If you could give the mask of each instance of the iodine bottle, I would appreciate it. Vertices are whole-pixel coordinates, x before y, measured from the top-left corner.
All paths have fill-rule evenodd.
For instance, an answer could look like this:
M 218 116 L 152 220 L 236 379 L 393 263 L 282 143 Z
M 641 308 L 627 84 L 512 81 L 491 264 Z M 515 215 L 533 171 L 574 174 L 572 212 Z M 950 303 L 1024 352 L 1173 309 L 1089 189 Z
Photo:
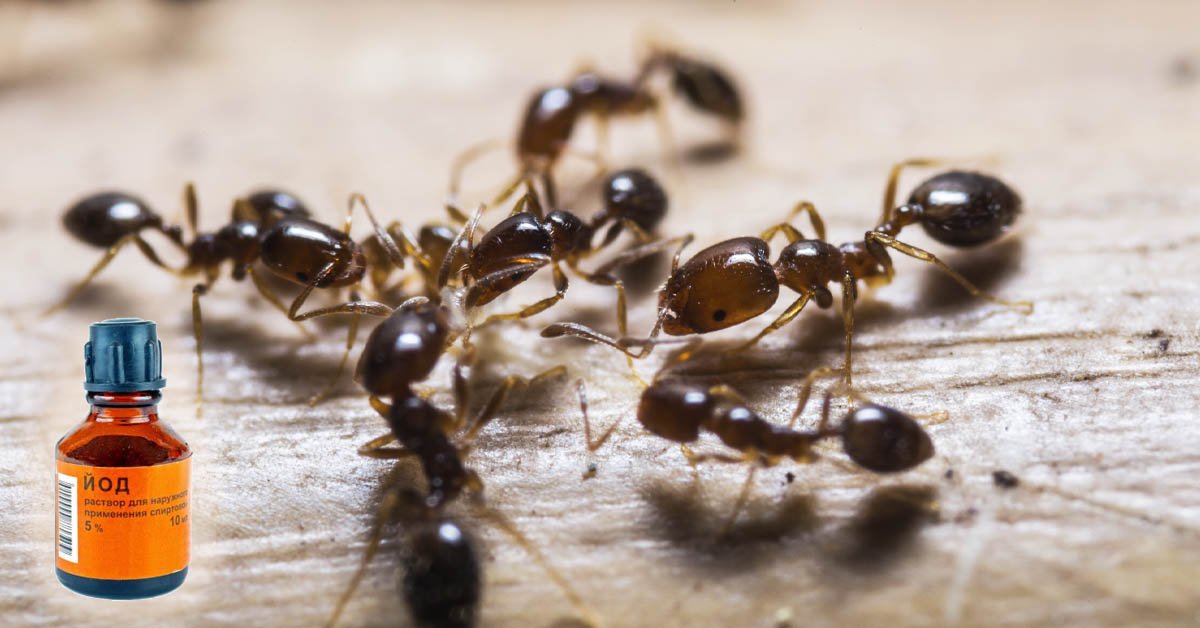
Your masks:
M 91 409 L 85 421 L 64 435 L 57 445 L 55 554 L 57 579 L 66 587 L 84 595 L 112 599 L 136 599 L 165 594 L 179 587 L 187 576 L 190 548 L 190 449 L 184 440 L 158 418 L 157 407 L 165 382 L 161 374 L 161 349 L 154 322 L 135 318 L 116 318 L 90 325 L 90 340 L 85 346 L 85 388 Z

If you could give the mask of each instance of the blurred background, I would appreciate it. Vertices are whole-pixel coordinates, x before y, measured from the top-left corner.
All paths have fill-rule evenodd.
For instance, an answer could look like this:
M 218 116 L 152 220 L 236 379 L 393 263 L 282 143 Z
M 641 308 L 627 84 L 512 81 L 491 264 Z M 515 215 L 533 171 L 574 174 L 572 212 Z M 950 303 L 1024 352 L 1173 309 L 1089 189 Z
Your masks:
M 571 385 L 557 384 L 512 403 L 481 439 L 471 461 L 487 483 L 487 502 L 513 519 L 569 578 L 606 625 L 1186 625 L 1200 620 L 1196 552 L 1200 550 L 1200 432 L 1194 426 L 1197 405 L 1200 208 L 1200 5 L 1194 2 L 604 2 L 54 1 L 4 1 L 0 6 L 0 409 L 0 623 L 12 625 L 320 625 L 362 556 L 386 464 L 355 456 L 355 447 L 385 430 L 348 376 L 329 401 L 312 409 L 303 402 L 334 374 L 346 328 L 336 320 L 310 325 L 320 339 L 309 344 L 246 283 L 221 278 L 205 301 L 208 406 L 195 418 L 189 283 L 161 272 L 132 250 L 125 252 L 63 313 L 41 317 L 100 256 L 62 230 L 60 213 L 79 197 L 104 188 L 135 192 L 170 220 L 181 221 L 183 183 L 198 185 L 201 230 L 225 224 L 232 198 L 268 184 L 294 192 L 329 222 L 339 223 L 349 193 L 363 191 L 381 216 L 414 226 L 441 217 L 451 159 L 476 141 L 512 139 L 528 96 L 588 63 L 617 76 L 632 76 L 645 38 L 667 39 L 731 72 L 749 102 L 744 149 L 718 158 L 700 149 L 721 136 L 721 128 L 679 104 L 668 110 L 683 169 L 673 178 L 651 119 L 614 120 L 611 164 L 644 166 L 665 179 L 673 202 L 663 232 L 697 234 L 693 251 L 724 238 L 759 232 L 804 198 L 821 208 L 834 241 L 857 240 L 876 218 L 888 167 L 901 159 L 926 155 L 997 173 L 1021 192 L 1027 204 L 1012 236 L 994 247 L 954 254 L 918 233 L 904 234 L 1001 296 L 1037 303 L 1029 317 L 968 298 L 931 268 L 900 260 L 896 282 L 863 297 L 854 380 L 872 397 L 915 413 L 949 410 L 952 420 L 930 428 L 939 456 L 912 473 L 883 480 L 830 463 L 760 472 L 747 511 L 729 537 L 717 537 L 745 476 L 741 468 L 717 464 L 694 477 L 676 449 L 645 435 L 631 418 L 639 390 L 611 351 L 538 338 L 543 323 L 578 319 L 612 330 L 610 292 L 576 284 L 565 302 L 534 321 L 482 336 L 481 392 L 509 373 L 529 374 L 563 361 L 589 384 L 595 422 L 626 419 L 613 444 L 588 457 Z M 80 356 L 88 322 L 124 314 L 158 320 L 169 387 L 163 415 L 196 449 L 192 574 L 179 592 L 129 605 L 83 599 L 60 588 L 53 578 L 47 481 L 55 439 L 84 416 Z M 698 374 L 736 386 L 768 417 L 784 421 L 806 372 L 841 360 L 837 310 L 807 312 L 744 360 L 698 364 Z M 499 531 L 461 509 L 486 548 L 483 625 L 514 626 L 568 624 L 576 614 L 550 579 Z M 343 619 L 345 625 L 406 625 L 393 530 Z M 486 199 L 512 174 L 512 157 L 500 150 L 468 170 L 465 199 Z M 587 162 L 566 162 L 559 184 L 585 216 L 599 207 Z M 550 293 L 540 278 L 502 302 L 508 311 Z M 643 293 L 631 305 L 634 331 L 653 324 L 653 297 Z M 716 337 L 717 344 L 744 339 L 770 321 L 767 317 Z M 436 401 L 449 403 L 444 364 L 429 382 Z M 1017 474 L 1020 487 L 1003 492 L 991 480 L 999 468 Z M 583 151 L 595 147 L 587 125 L 574 136 Z M 930 172 L 902 178 L 902 196 Z M 589 463 L 598 464 L 596 479 L 580 480 Z

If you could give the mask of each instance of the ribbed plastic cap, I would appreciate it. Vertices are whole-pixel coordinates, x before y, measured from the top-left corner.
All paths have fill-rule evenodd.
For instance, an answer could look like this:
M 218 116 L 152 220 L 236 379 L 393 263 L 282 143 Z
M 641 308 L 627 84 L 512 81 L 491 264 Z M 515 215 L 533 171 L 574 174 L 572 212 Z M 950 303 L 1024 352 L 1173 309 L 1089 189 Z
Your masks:
M 165 387 L 165 380 L 161 374 L 161 344 L 156 335 L 156 326 L 154 322 L 138 318 L 115 318 L 92 324 L 89 329 L 90 339 L 84 348 L 85 370 L 85 390 L 95 392 L 129 392 L 155 390 Z

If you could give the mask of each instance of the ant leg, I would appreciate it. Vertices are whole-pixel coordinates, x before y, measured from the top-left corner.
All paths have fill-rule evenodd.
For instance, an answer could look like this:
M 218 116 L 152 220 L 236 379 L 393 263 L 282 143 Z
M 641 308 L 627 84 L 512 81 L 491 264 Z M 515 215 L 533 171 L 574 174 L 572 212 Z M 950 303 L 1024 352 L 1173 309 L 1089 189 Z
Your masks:
M 591 434 L 591 430 L 586 393 L 586 386 L 584 380 L 581 378 L 577 380 L 576 387 L 582 416 L 584 424 L 585 442 L 589 452 L 595 452 L 604 445 L 615 432 L 621 421 L 623 415 L 615 421 L 602 433 L 598 439 L 593 440 Z
M 891 219 L 892 212 L 895 206 L 895 198 L 900 174 L 905 167 L 935 167 L 944 163 L 943 160 L 924 158 L 914 158 L 895 163 L 890 169 L 884 194 L 881 217 L 878 224 L 882 225 Z
M 530 179 L 530 174 L 526 171 L 522 171 L 497 194 L 488 205 L 492 207 L 499 206 L 519 189 L 521 185 L 526 183 Z
M 729 534 L 748 500 L 755 476 L 758 470 L 758 466 L 751 466 L 747 474 L 737 498 L 735 501 L 732 511 L 719 532 L 718 537 L 724 537 Z
M 517 375 L 509 375 L 494 392 L 488 402 L 481 410 L 464 436 L 464 443 L 471 443 L 482 429 L 488 425 L 495 417 L 501 405 L 516 388 L 527 389 L 549 379 L 560 377 L 567 374 L 567 367 L 560 365 L 546 370 L 529 378 Z
M 1014 308 L 1022 311 L 1026 314 L 1032 314 L 1034 306 L 1032 302 L 1026 300 L 1012 301 L 999 298 L 981 290 L 959 273 L 931 253 L 924 250 L 899 241 L 892 237 L 879 232 L 868 232 L 865 239 L 868 244 L 877 243 L 894 249 L 904 254 L 927 263 L 932 263 L 952 278 L 972 295 L 1001 305 Z
M 554 277 L 554 282 L 556 294 L 536 302 L 514 313 L 498 314 L 491 315 L 478 325 L 480 327 L 501 321 L 524 319 L 535 315 L 553 306 L 564 298 L 569 284 L 567 277 L 557 263 L 552 263 L 551 267 Z M 480 279 L 479 285 L 485 285 L 509 275 L 526 273 L 540 266 L 540 263 L 530 263 L 492 274 Z
M 802 386 L 797 405 L 787 425 L 788 429 L 794 429 L 797 422 L 803 411 L 809 402 L 814 384 L 817 379 L 838 373 L 838 369 L 827 367 L 821 367 L 812 371 L 806 378 Z M 827 417 L 827 411 L 822 419 L 822 427 Z M 824 429 L 818 429 L 819 434 Z
M 626 337 L 628 332 L 627 311 L 627 299 L 625 287 L 622 281 L 610 275 L 589 274 L 576 266 L 573 261 L 568 260 L 568 265 L 575 274 L 584 280 L 595 285 L 614 287 L 617 293 L 617 320 L 619 337 Z M 635 380 L 644 387 L 648 385 L 639 375 L 634 365 L 632 356 L 626 353 L 627 364 Z
M 465 227 L 458 232 L 448 248 L 449 253 L 445 257 L 438 272 L 437 283 L 439 290 L 447 285 L 451 274 L 461 275 L 461 268 L 454 274 L 453 261 L 457 256 L 454 252 L 459 251 L 465 239 L 467 247 L 466 256 L 468 266 L 473 258 L 473 248 L 474 234 L 482 214 L 486 208 L 485 204 L 480 204 Z
M 457 155 L 452 162 L 450 182 L 448 194 L 447 212 L 453 220 L 462 223 L 466 222 L 465 216 L 460 220 L 461 212 L 456 215 L 457 210 L 455 205 L 460 190 L 460 184 L 463 172 L 466 166 L 490 151 L 507 146 L 507 142 L 493 139 L 484 141 L 469 147 Z M 454 213 L 450 208 L 455 206 Z
M 585 603 L 580 595 L 571 587 L 569 582 L 558 570 L 554 568 L 546 557 L 529 538 L 525 535 L 505 516 L 495 509 L 479 503 L 475 505 L 481 509 L 484 516 L 490 519 L 534 560 L 558 587 L 563 593 L 569 602 L 582 617 L 586 626 L 601 626 L 592 609 Z
M 616 269 L 669 249 L 674 246 L 678 247 L 673 259 L 672 267 L 668 276 L 677 270 L 679 258 L 684 248 L 689 245 L 694 238 L 692 234 L 649 242 L 624 251 L 595 269 L 590 274 L 594 276 L 606 276 Z
M 205 283 L 197 284 L 193 287 L 192 306 L 192 316 L 194 340 L 196 348 L 197 370 L 197 384 L 195 400 L 196 408 L 196 417 L 200 419 L 202 412 L 204 374 L 203 351 L 203 328 L 200 298 L 206 294 L 211 286 L 214 277 L 210 276 Z
M 656 345 L 664 341 L 657 341 L 666 317 L 666 311 L 660 311 L 655 324 L 648 337 L 644 339 L 614 339 L 585 326 L 574 323 L 555 323 L 544 328 L 541 333 L 542 337 L 551 338 L 565 336 L 572 336 L 614 348 L 635 359 L 640 359 L 648 356 Z M 630 250 L 598 268 L 592 275 L 605 275 L 614 268 L 620 265 L 658 251 L 677 241 L 679 245 L 673 256 L 668 278 L 677 271 L 683 250 L 693 239 L 692 234 L 680 237 L 661 241 Z M 642 350 L 636 354 L 629 351 L 627 344 L 641 344 Z
M 843 370 L 844 374 L 843 380 L 848 391 L 852 389 L 852 345 L 854 330 L 854 317 L 853 308 L 857 298 L 857 291 L 856 278 L 848 271 L 842 279 L 842 308 L 844 332 L 845 354 Z
M 390 413 L 391 405 L 380 398 L 373 395 L 369 396 L 369 403 L 374 410 L 382 417 L 386 419 Z
M 806 213 L 818 240 L 825 240 L 826 236 L 825 225 L 819 213 L 813 204 L 808 201 L 800 201 L 792 209 L 784 221 L 773 226 L 761 233 L 761 239 L 768 242 L 778 231 L 783 231 L 789 243 L 804 239 L 802 233 L 791 224 L 799 214 Z
M 784 326 L 796 317 L 803 309 L 811 298 L 813 293 L 809 292 L 803 292 L 799 298 L 790 305 L 779 317 L 750 340 L 734 349 L 735 352 L 745 351 L 758 343 L 762 338 Z
M 189 181 L 185 185 L 183 193 L 187 224 L 193 237 L 197 236 L 198 230 L 198 203 L 196 190 L 193 182 Z
M 260 294 L 265 299 L 277 309 L 291 320 L 287 306 L 282 301 L 265 282 L 261 276 L 251 267 L 247 266 L 246 270 Z M 298 321 L 293 321 L 296 325 L 307 341 L 312 341 L 317 338 Z
M 357 453 L 362 456 L 374 459 L 387 459 L 394 460 L 412 457 L 417 454 L 413 451 L 396 447 L 385 447 L 397 440 L 393 433 L 389 433 L 376 438 L 369 441 L 358 448 Z
M 399 465 L 394 465 L 383 484 L 384 496 L 380 504 L 370 531 L 367 545 L 359 565 L 346 589 L 339 598 L 332 614 L 326 625 L 326 628 L 334 626 L 365 575 L 368 567 L 377 552 L 382 539 L 383 530 L 386 524 L 396 519 L 403 504 L 401 499 L 401 495 L 398 491 L 392 490 L 399 479 Z
M 341 358 L 336 372 L 327 386 L 307 401 L 310 407 L 316 405 L 330 394 L 336 387 L 345 369 L 358 332 L 361 316 L 357 313 L 352 316 L 347 336 L 346 346 Z M 352 294 L 352 300 L 356 296 Z
M 301 292 L 293 301 L 288 311 L 288 318 L 294 321 L 301 321 L 322 316 L 341 313 L 356 314 L 367 314 L 372 316 L 387 317 L 393 312 L 393 308 L 384 304 L 372 301 L 359 301 L 355 300 L 337 305 L 320 308 L 300 314 L 299 310 L 318 284 L 330 274 L 335 266 L 334 262 L 328 264 L 309 281 Z
M 696 454 L 690 447 L 685 444 L 681 444 L 681 451 L 691 466 L 695 468 L 704 463 L 709 462 L 716 462 L 734 464 L 744 464 L 747 460 L 747 456 L 733 456 L 726 454 L 712 453 Z
M 105 252 L 83 279 L 76 284 L 62 300 L 43 311 L 42 316 L 47 316 L 60 310 L 72 301 L 112 260 L 125 246 L 131 243 L 135 244 L 147 259 L 155 265 L 174 274 L 179 274 L 179 271 L 168 266 L 162 261 L 152 247 L 137 234 L 130 234 L 120 239 Z
M 385 230 L 376 219 L 364 195 L 360 193 L 353 193 L 349 198 L 346 217 L 344 225 L 344 233 L 349 235 L 352 225 L 353 213 L 356 203 L 362 206 L 370 221 L 377 237 L 388 255 L 390 261 L 399 268 L 403 268 L 403 260 L 406 255 L 412 257 L 424 268 L 432 269 L 432 262 L 416 242 L 416 238 L 407 232 L 399 221 L 395 221 L 389 224 L 389 228 Z M 399 236 L 403 250 L 400 249 L 392 235 L 393 227 Z

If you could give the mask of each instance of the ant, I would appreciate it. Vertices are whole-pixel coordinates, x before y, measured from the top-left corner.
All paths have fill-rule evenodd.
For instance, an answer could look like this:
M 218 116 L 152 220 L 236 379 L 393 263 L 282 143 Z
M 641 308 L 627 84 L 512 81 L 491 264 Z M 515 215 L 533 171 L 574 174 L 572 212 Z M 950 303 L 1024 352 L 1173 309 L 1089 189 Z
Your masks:
M 590 225 L 568 210 L 557 210 L 545 213 L 532 182 L 527 184 L 527 191 L 516 203 L 508 217 L 483 234 L 477 243 L 474 237 L 484 206 L 479 207 L 457 239 L 465 242 L 464 262 L 457 271 L 464 284 L 463 305 L 469 311 L 484 306 L 529 278 L 539 269 L 549 266 L 553 274 L 555 293 L 513 313 L 492 314 L 477 327 L 500 321 L 525 319 L 546 310 L 564 298 L 569 282 L 562 264 L 583 280 L 593 284 L 613 287 L 617 293 L 617 319 L 622 335 L 627 330 L 626 297 L 624 283 L 610 274 L 612 270 L 689 240 L 690 236 L 646 242 L 652 239 L 648 232 L 654 230 L 666 212 L 666 194 L 651 176 L 640 170 L 624 170 L 613 175 L 605 189 L 605 209 Z M 590 273 L 578 267 L 581 260 L 598 252 L 615 240 L 623 228 L 633 232 L 643 244 L 623 252 Z M 449 257 L 441 267 L 439 286 L 447 286 L 455 266 Z M 591 245 L 596 230 L 607 224 L 610 228 L 599 246 Z M 451 244 L 451 250 L 458 250 L 458 242 Z
M 762 418 L 737 391 L 726 385 L 708 385 L 663 377 L 669 367 L 665 364 L 651 383 L 643 389 L 635 417 L 643 428 L 656 436 L 676 442 L 692 467 L 707 461 L 753 464 L 725 529 L 732 525 L 744 504 L 755 473 L 759 467 L 772 467 L 787 459 L 803 464 L 813 463 L 818 458 L 814 448 L 821 440 L 838 438 L 846 455 L 859 467 L 881 474 L 897 473 L 915 468 L 933 456 L 934 447 L 929 436 L 912 416 L 890 407 L 868 401 L 847 389 L 848 397 L 854 400 L 838 426 L 830 425 L 830 393 L 825 394 L 819 424 L 815 430 L 796 430 L 796 424 L 808 403 L 816 380 L 837 373 L 836 369 L 822 367 L 811 372 L 801 387 L 798 402 L 786 426 L 778 426 Z M 593 440 L 584 380 L 579 379 L 577 390 L 588 452 L 595 452 L 607 442 L 620 424 L 619 418 L 597 439 Z M 717 453 L 696 454 L 689 446 L 699 440 L 702 432 L 712 433 L 727 447 L 740 455 Z M 686 351 L 674 356 L 675 360 L 686 359 Z
M 557 194 L 550 172 L 566 152 L 578 121 L 588 116 L 595 121 L 598 139 L 599 154 L 587 157 L 596 162 L 600 173 L 605 171 L 604 156 L 607 152 L 608 122 L 615 117 L 631 117 L 653 113 L 657 121 L 661 143 L 670 150 L 673 143 L 661 99 L 647 83 L 658 71 L 666 71 L 671 78 L 675 91 L 696 109 L 724 120 L 733 128 L 739 127 L 744 114 L 740 95 L 734 83 L 725 72 L 714 65 L 671 49 L 654 46 L 633 80 L 622 80 L 604 76 L 587 67 L 578 70 L 566 84 L 539 89 L 529 99 L 517 133 L 515 149 L 519 172 L 489 204 L 497 205 L 514 193 L 523 182 L 536 178 L 541 182 L 549 206 L 557 206 Z M 483 153 L 501 145 L 493 140 L 470 147 L 458 156 L 453 163 L 449 197 L 457 199 L 462 170 Z M 447 203 L 447 211 L 458 222 L 465 223 L 467 219 L 452 203 Z
M 1021 211 L 1021 197 L 1006 184 L 993 176 L 975 172 L 949 171 L 926 180 L 913 191 L 905 205 L 893 208 L 899 174 L 904 167 L 934 165 L 934 160 L 914 159 L 896 164 L 891 170 L 884 196 L 884 208 L 880 221 L 862 240 L 836 246 L 826 241 L 824 223 L 810 202 L 798 202 L 786 221 L 770 227 L 758 237 L 738 237 L 709 246 L 680 266 L 681 249 L 673 259 L 669 276 L 660 293 L 657 319 L 648 339 L 615 339 L 576 323 L 556 323 L 542 330 L 543 337 L 573 336 L 617 348 L 631 359 L 647 357 L 661 332 L 674 336 L 709 333 L 740 324 L 769 310 L 778 299 L 780 283 L 800 295 L 781 315 L 737 350 L 746 350 L 796 317 L 811 299 L 821 308 L 829 308 L 834 300 L 827 284 L 841 283 L 845 347 L 844 380 L 848 388 L 852 383 L 853 310 L 859 280 L 871 286 L 889 283 L 895 272 L 887 248 L 937 266 L 974 296 L 1030 313 L 1033 306 L 1029 301 L 1007 301 L 984 292 L 931 253 L 895 239 L 904 227 L 918 222 L 933 239 L 955 247 L 970 247 L 990 242 L 1004 233 Z M 808 239 L 789 222 L 802 212 L 808 215 L 817 238 Z M 780 231 L 789 239 L 775 264 L 771 264 L 769 242 Z M 636 354 L 627 347 L 635 343 L 644 345 Z
M 423 584 L 406 585 L 415 619 L 422 623 L 459 625 L 451 618 L 438 617 L 442 612 L 474 615 L 462 610 L 478 600 L 478 566 L 466 539 L 445 527 L 461 530 L 442 515 L 444 507 L 467 491 L 479 494 L 484 486 L 478 475 L 464 464 L 476 436 L 495 416 L 501 405 L 516 387 L 527 388 L 565 373 L 565 367 L 555 367 L 528 379 L 515 375 L 507 377 L 473 419 L 468 421 L 469 387 L 464 371 L 474 360 L 474 348 L 467 348 L 452 369 L 454 412 L 439 409 L 412 389 L 414 383 L 426 380 L 454 339 L 449 309 L 424 297 L 412 297 L 398 308 L 369 335 L 354 376 L 370 396 L 370 404 L 388 423 L 390 432 L 359 447 L 360 455 L 380 459 L 418 458 L 427 481 L 427 492 L 418 502 L 428 529 L 416 532 L 413 550 L 418 564 L 427 564 L 428 580 L 421 580 L 410 571 L 411 582 L 460 582 L 460 595 L 443 603 L 422 597 Z M 362 562 L 337 604 L 329 623 L 333 626 L 356 589 L 379 546 L 384 525 L 395 519 L 404 502 L 404 492 L 395 490 L 389 479 Z M 580 598 L 528 538 L 498 512 L 488 510 L 488 515 L 550 575 L 585 618 L 592 615 Z
M 366 271 L 366 259 L 361 246 L 349 237 L 355 204 L 362 204 L 391 263 L 401 265 L 405 256 L 412 256 L 425 266 L 431 265 L 417 246 L 395 222 L 389 234 L 382 229 L 361 194 L 351 195 L 343 230 L 338 230 L 310 218 L 311 214 L 305 205 L 289 194 L 275 190 L 261 190 L 235 202 L 230 222 L 215 232 L 201 233 L 197 227 L 198 204 L 194 186 L 190 183 L 183 189 L 186 220 L 192 239 L 186 243 L 180 226 L 169 225 L 143 201 L 125 193 L 105 192 L 83 198 L 68 209 L 63 220 L 67 230 L 83 242 L 108 248 L 104 255 L 64 299 L 46 311 L 47 315 L 64 307 L 107 266 L 124 247 L 133 242 L 154 265 L 182 277 L 201 275 L 203 280 L 193 287 L 192 309 L 197 358 L 197 408 L 199 412 L 204 373 L 202 356 L 203 330 L 200 300 L 217 280 L 224 262 L 232 263 L 231 276 L 237 282 L 249 276 L 262 296 L 297 324 L 309 318 L 338 313 L 387 316 L 393 309 L 379 302 L 359 300 L 353 288 L 361 283 Z M 169 267 L 140 233 L 149 229 L 162 232 L 187 255 L 182 268 Z M 351 288 L 350 302 L 300 313 L 300 308 L 315 288 Z M 258 260 L 275 275 L 304 287 L 289 307 L 273 292 L 253 266 Z M 337 373 L 343 370 L 357 330 L 358 316 L 351 321 L 348 344 Z M 399 233 L 399 246 L 390 233 Z M 325 392 L 309 401 L 314 404 Z

